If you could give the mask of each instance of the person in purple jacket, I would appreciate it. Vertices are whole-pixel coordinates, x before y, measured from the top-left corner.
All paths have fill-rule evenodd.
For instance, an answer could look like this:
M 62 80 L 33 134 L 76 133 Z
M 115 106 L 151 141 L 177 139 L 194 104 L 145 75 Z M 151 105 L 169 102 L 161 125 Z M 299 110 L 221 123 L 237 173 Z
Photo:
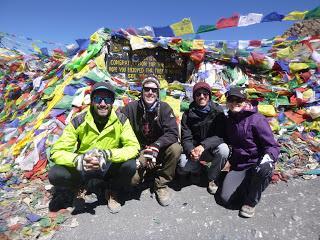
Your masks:
M 232 152 L 229 160 L 230 166 L 230 170 L 224 178 L 220 194 L 221 199 L 226 206 L 235 206 L 236 203 L 240 208 L 239 216 L 249 218 L 254 216 L 255 208 L 259 201 L 262 193 L 269 184 L 274 170 L 274 165 L 278 158 L 280 150 L 278 143 L 275 141 L 274 136 L 266 118 L 258 112 L 257 107 L 252 105 L 247 99 L 245 95 L 244 90 L 238 87 L 233 87 L 226 93 L 228 112 L 228 117 L 226 123 L 226 141 L 232 148 Z

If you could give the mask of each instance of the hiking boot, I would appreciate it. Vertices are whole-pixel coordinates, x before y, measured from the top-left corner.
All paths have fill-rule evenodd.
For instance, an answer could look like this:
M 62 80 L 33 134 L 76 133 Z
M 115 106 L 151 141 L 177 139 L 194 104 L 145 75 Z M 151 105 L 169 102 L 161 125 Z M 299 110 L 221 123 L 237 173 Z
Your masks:
M 141 168 L 137 169 L 134 175 L 131 180 L 131 185 L 133 186 L 137 186 L 142 183 L 143 180 L 145 175 L 146 175 L 146 173 L 145 169 Z
M 56 212 L 62 209 L 65 209 L 69 207 L 72 207 L 73 203 L 74 193 L 70 190 L 59 190 L 55 189 L 53 195 L 53 196 L 49 204 L 49 211 L 54 212 Z
M 239 214 L 241 217 L 250 218 L 254 216 L 255 212 L 255 207 L 252 207 L 248 205 L 243 205 L 240 210 L 239 213 Z
M 107 205 L 110 211 L 110 212 L 114 214 L 119 212 L 121 209 L 121 205 L 118 199 L 116 194 L 115 193 L 115 192 L 110 191 L 106 191 L 106 195 Z
M 170 199 L 170 194 L 169 190 L 167 186 L 159 188 L 157 188 L 155 192 L 156 196 L 156 198 L 158 202 L 161 206 L 168 206 L 170 204 L 171 198 Z
M 213 180 L 209 182 L 208 187 L 207 189 L 209 193 L 213 195 L 217 192 L 218 188 L 218 187 L 214 181 L 215 180 Z

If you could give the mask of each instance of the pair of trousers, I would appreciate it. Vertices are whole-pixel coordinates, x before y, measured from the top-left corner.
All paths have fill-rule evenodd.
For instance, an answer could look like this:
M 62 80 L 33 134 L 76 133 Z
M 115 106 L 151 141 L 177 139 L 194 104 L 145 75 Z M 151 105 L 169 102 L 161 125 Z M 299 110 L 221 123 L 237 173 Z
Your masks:
M 209 147 L 205 149 L 200 157 L 199 161 L 194 161 L 187 158 L 185 154 L 182 154 L 181 157 L 179 164 L 180 169 L 184 171 L 185 172 L 197 173 L 201 171 L 200 161 L 211 162 L 210 166 L 208 170 L 208 177 L 209 181 L 216 180 L 225 164 L 229 155 L 229 148 L 227 144 L 223 143 L 215 147 Z
M 136 164 L 135 160 L 130 160 L 120 163 L 112 163 L 108 171 L 104 174 L 100 171 L 89 171 L 82 174 L 74 168 L 61 165 L 55 165 L 50 169 L 48 174 L 49 182 L 57 188 L 62 189 L 72 189 L 77 188 L 81 186 L 87 187 L 94 181 L 98 182 L 103 185 L 105 185 L 101 187 L 107 187 L 114 191 L 118 191 L 124 189 L 122 188 L 130 187 L 131 183 L 131 177 L 135 174 L 136 168 Z
M 221 192 L 221 198 L 224 204 L 231 207 L 234 206 L 248 205 L 252 207 L 257 205 L 261 198 L 262 192 L 266 189 L 270 182 L 273 172 L 274 167 L 272 163 L 268 162 L 258 166 L 252 167 L 248 169 L 240 171 L 235 171 L 233 170 L 227 173 L 223 182 Z
M 156 161 L 157 166 L 154 170 L 155 179 L 154 180 L 155 187 L 156 189 L 165 187 L 168 183 L 172 181 L 175 175 L 175 173 L 176 167 L 182 151 L 182 147 L 179 143 L 175 143 L 164 149 L 161 149 L 157 158 Z M 144 169 L 137 169 L 137 171 L 135 175 L 132 180 L 132 185 L 135 185 L 141 182 L 147 170 L 147 169 L 142 168 Z M 143 158 L 143 151 L 142 151 L 139 158 Z

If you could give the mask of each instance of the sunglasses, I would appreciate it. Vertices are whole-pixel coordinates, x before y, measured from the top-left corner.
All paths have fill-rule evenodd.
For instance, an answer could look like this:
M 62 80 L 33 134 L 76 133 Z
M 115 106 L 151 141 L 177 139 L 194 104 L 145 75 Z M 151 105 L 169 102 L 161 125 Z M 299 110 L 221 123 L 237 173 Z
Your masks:
M 200 97 L 202 95 L 205 97 L 209 96 L 209 93 L 206 91 L 200 91 L 196 92 L 195 96 L 198 97 Z
M 158 92 L 158 88 L 144 87 L 143 86 L 143 90 L 146 92 L 149 92 L 150 90 L 154 93 Z
M 104 104 L 112 104 L 114 102 L 114 98 L 107 97 L 95 96 L 94 96 L 92 100 L 94 103 L 101 104 L 102 100 L 106 103 Z
M 227 100 L 227 102 L 232 103 L 233 102 L 240 103 L 244 102 L 244 99 L 236 97 L 228 97 Z

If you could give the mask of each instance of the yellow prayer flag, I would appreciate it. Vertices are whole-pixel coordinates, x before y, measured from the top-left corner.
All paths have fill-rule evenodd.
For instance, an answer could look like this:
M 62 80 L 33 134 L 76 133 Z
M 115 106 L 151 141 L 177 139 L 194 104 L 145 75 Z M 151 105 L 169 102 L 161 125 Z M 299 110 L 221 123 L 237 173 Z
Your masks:
M 282 19 L 285 20 L 303 20 L 305 16 L 305 15 L 308 11 L 301 12 L 297 11 L 293 11 L 291 12 L 287 15 L 287 16 Z
M 98 68 L 102 70 L 106 70 L 105 59 L 104 61 L 105 57 L 105 54 L 103 53 L 101 54 L 97 57 L 96 56 L 95 62 Z
M 281 50 L 277 52 L 277 57 L 281 59 L 286 58 L 290 58 L 290 55 L 291 57 L 293 51 L 292 51 L 291 47 L 286 47 L 288 48 L 281 49 Z
M 289 63 L 289 67 L 291 72 L 298 72 L 302 70 L 308 69 L 309 67 L 309 65 L 305 63 Z
M 257 93 L 257 90 L 254 88 L 248 88 L 244 91 L 248 94 L 252 94 Z
M 269 124 L 273 132 L 277 132 L 281 129 L 278 121 L 276 118 L 272 118 L 271 122 L 270 120 L 269 123 Z
M 41 54 L 42 53 L 39 47 L 34 43 L 31 44 L 33 48 L 37 53 Z
M 153 48 L 157 46 L 155 44 L 151 42 L 145 41 L 145 38 L 144 38 L 137 36 L 130 36 L 130 42 L 132 50 L 134 50 L 146 48 Z
M 226 98 L 224 94 L 222 95 L 221 96 L 219 100 L 218 100 L 220 104 L 225 104 L 226 102 Z
M 264 105 L 260 104 L 259 103 L 258 108 L 259 113 L 263 114 L 265 116 L 269 117 L 273 117 L 277 115 L 275 109 L 273 105 Z
M 196 50 L 200 50 L 204 48 L 204 40 L 200 39 L 195 39 L 194 41 L 193 39 L 192 48 L 192 49 Z
M 48 82 L 48 83 L 46 87 L 50 87 L 51 86 L 59 80 L 60 79 L 56 76 L 52 77 Z
M 309 99 L 313 97 L 314 95 L 314 93 L 312 89 L 309 89 L 302 93 L 303 95 L 303 99 Z
M 170 26 L 173 31 L 175 35 L 175 36 L 179 36 L 187 34 L 193 34 L 194 32 L 193 24 L 189 18 L 185 18 L 181 21 L 170 25 Z
M 96 32 L 90 36 L 90 41 L 91 43 L 95 43 L 99 41 L 99 37 L 100 38 L 98 33 Z
M 180 100 L 178 99 L 173 98 L 175 97 L 169 96 L 165 96 L 167 97 L 163 100 L 166 102 L 170 105 L 173 110 L 174 113 L 177 118 L 178 116 L 181 120 L 182 114 L 180 111 Z

